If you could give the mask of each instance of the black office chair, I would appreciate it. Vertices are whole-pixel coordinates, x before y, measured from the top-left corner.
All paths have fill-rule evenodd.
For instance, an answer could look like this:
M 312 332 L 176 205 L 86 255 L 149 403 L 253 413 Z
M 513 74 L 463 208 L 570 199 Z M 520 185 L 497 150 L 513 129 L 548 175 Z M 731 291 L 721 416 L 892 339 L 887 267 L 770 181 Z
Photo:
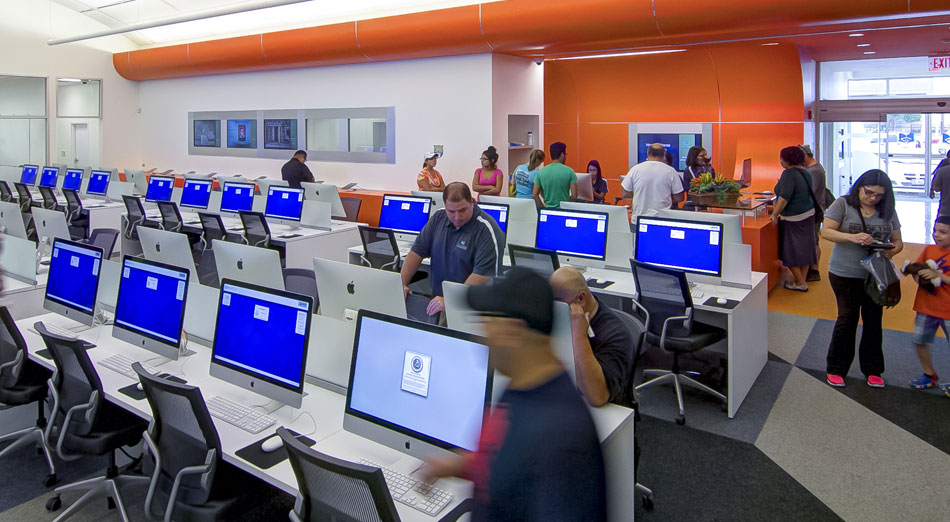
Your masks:
M 108 465 L 105 476 L 84 480 L 57 488 L 45 507 L 52 512 L 61 506 L 60 494 L 66 490 L 83 489 L 89 490 L 59 515 L 55 522 L 65 520 L 94 499 L 105 496 L 117 507 L 124 522 L 129 520 L 121 495 L 120 486 L 138 483 L 144 485 L 149 481 L 147 477 L 122 474 L 116 465 L 115 451 L 124 446 L 136 446 L 148 424 L 142 419 L 107 400 L 99 377 L 86 352 L 87 346 L 83 340 L 66 338 L 50 333 L 40 321 L 33 325 L 51 353 L 56 369 L 48 384 L 54 403 L 44 436 L 47 445 L 55 448 L 58 457 L 66 462 L 86 456 L 108 455 Z
M 239 216 L 245 231 L 244 234 L 245 243 L 251 246 L 263 248 L 270 248 L 270 244 L 271 234 L 263 213 L 250 211 L 240 211 Z
M 185 384 L 180 384 L 152 376 L 137 361 L 132 367 L 138 375 L 154 418 L 144 435 L 145 445 L 143 467 L 151 476 L 144 506 L 146 514 L 150 520 L 209 521 L 238 520 L 253 505 L 263 502 L 270 490 L 261 481 L 223 461 L 220 439 L 199 388 Z
M 173 202 L 169 201 L 159 201 L 157 203 L 161 216 L 161 229 L 168 231 L 177 232 L 181 231 L 183 221 L 177 205 Z
M 24 183 L 15 182 L 14 185 L 18 195 L 18 202 L 22 213 L 29 213 L 32 207 L 40 205 L 34 201 L 32 194 L 28 187 Z
M 351 222 L 357 222 L 362 200 L 361 198 L 353 197 L 340 197 L 346 216 L 341 219 Z
M 296 505 L 289 515 L 292 522 L 313 522 L 330 520 L 353 521 L 400 522 L 399 516 L 381 469 L 339 459 L 316 451 L 299 442 L 286 428 L 280 427 L 277 431 L 289 456 L 289 460 L 298 483 L 298 493 Z M 471 509 L 471 500 L 465 500 L 439 520 L 443 522 L 452 522 Z
M 313 297 L 314 304 L 312 310 L 315 315 L 319 307 L 319 299 L 315 274 L 313 269 L 299 268 L 282 268 L 283 278 L 286 291 Z
M 6 181 L 0 179 L 0 201 L 7 202 L 12 202 L 14 199 L 12 192 L 9 186 Z
M 53 210 L 57 210 L 65 212 L 65 208 L 60 205 L 56 197 L 54 190 L 50 187 L 40 186 L 38 188 L 42 198 L 42 208 Z
M 158 223 L 154 221 L 147 219 L 145 209 L 140 198 L 128 195 L 123 195 L 122 198 L 127 211 L 126 218 L 126 228 L 123 233 L 125 239 L 138 241 L 137 227 L 144 226 L 152 228 L 159 228 Z
M 77 191 L 70 189 L 63 189 L 63 193 L 66 200 L 66 212 L 67 224 L 70 229 L 71 236 L 77 239 L 88 237 L 89 233 L 89 220 L 88 211 L 83 208 L 81 200 Z
M 363 246 L 364 253 L 360 256 L 363 265 L 379 269 L 397 272 L 401 269 L 401 261 L 399 249 L 393 231 L 389 229 L 360 225 L 358 228 Z
M 0 437 L 0 442 L 13 441 L 0 452 L 1 458 L 32 442 L 45 454 L 49 467 L 49 473 L 43 482 L 46 487 L 51 487 L 56 481 L 55 467 L 49 449 L 44 443 L 43 432 L 47 424 L 44 402 L 48 393 L 48 381 L 52 373 L 28 358 L 27 347 L 7 307 L 3 305 L 0 309 L 0 403 L 10 407 L 28 405 L 35 402 L 38 411 L 35 426 L 9 433 Z
M 92 230 L 85 243 L 99 247 L 103 249 L 103 258 L 107 260 L 111 258 L 119 235 L 119 231 L 115 229 L 103 228 Z
M 670 370 L 652 369 L 644 370 L 643 375 L 657 375 L 657 377 L 636 387 L 638 391 L 648 387 L 670 381 L 674 384 L 679 410 L 676 422 L 681 425 L 685 424 L 685 416 L 681 385 L 686 385 L 710 394 L 725 403 L 727 399 L 724 395 L 682 373 L 679 364 L 679 356 L 684 353 L 691 353 L 707 347 L 726 339 L 726 330 L 693 320 L 693 304 L 684 272 L 660 268 L 630 260 L 639 303 L 648 313 L 645 340 L 673 353 L 673 364 Z
M 228 241 L 228 234 L 224 226 L 222 219 L 219 215 L 205 212 L 198 212 L 199 219 L 202 229 L 202 234 L 200 242 L 202 252 L 210 249 L 213 240 Z

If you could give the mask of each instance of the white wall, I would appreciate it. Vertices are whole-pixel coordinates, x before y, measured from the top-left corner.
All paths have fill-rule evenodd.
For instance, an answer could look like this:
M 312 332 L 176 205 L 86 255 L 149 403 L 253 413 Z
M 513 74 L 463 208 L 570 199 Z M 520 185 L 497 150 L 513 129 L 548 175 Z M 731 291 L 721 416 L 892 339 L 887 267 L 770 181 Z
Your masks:
M 498 149 L 499 157 L 498 165 L 503 171 L 508 163 L 508 114 L 527 115 L 539 115 L 538 135 L 534 137 L 534 142 L 539 148 L 543 148 L 543 125 L 539 125 L 543 120 L 543 64 L 537 65 L 533 60 L 501 54 L 494 54 L 492 62 L 492 144 Z M 507 194 L 505 189 L 502 194 Z
M 280 178 L 279 170 L 285 160 L 187 155 L 187 115 L 189 111 L 205 111 L 371 107 L 395 106 L 396 164 L 367 164 L 309 161 L 308 165 L 318 178 L 337 184 L 356 182 L 367 188 L 405 191 L 416 188 L 415 179 L 422 166 L 423 155 L 435 145 L 445 145 L 445 154 L 436 167 L 447 181 L 470 181 L 481 151 L 493 141 L 491 76 L 493 59 L 488 54 L 212 76 L 140 82 L 140 95 L 142 134 L 141 164 L 161 170 L 171 169 Z M 500 150 L 505 143 L 503 139 L 495 144 Z

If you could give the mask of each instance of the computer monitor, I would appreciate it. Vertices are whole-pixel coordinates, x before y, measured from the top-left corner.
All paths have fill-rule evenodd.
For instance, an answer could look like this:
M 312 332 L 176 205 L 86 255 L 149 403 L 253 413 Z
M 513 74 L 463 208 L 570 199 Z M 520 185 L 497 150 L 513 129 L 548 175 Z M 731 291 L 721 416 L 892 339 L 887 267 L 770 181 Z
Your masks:
M 212 189 L 212 180 L 207 180 L 185 179 L 183 188 L 181 193 L 180 206 L 184 208 L 202 209 L 207 209 Z
M 279 179 L 267 178 L 262 179 L 256 179 L 255 182 L 257 185 L 259 194 L 264 195 L 268 194 L 270 186 L 282 186 L 286 187 L 289 186 L 289 182 L 285 180 Z
M 591 173 L 582 173 L 576 174 L 577 178 L 577 199 L 580 201 L 592 202 L 594 198 L 593 195 L 593 182 Z
M 94 320 L 103 250 L 99 247 L 61 239 L 54 239 L 43 307 L 47 310 L 56 313 L 91 327 Z
M 154 175 L 149 178 L 145 199 L 147 202 L 170 201 L 174 186 L 175 177 L 167 176 L 160 176 Z
M 548 279 L 560 266 L 557 252 L 518 245 L 509 245 L 508 250 L 512 266 L 523 267 L 533 270 Z
M 384 194 L 379 220 L 379 227 L 390 229 L 397 233 L 406 234 L 419 234 L 429 220 L 430 214 L 433 210 L 431 200 L 427 197 L 408 196 Z
M 269 288 L 284 290 L 284 284 L 278 251 L 274 250 L 217 240 L 212 240 L 212 247 L 217 272 L 220 281 L 226 278 L 250 283 Z
M 112 332 L 113 337 L 141 347 L 167 358 L 177 360 L 181 354 L 182 327 L 184 318 L 189 277 L 189 270 L 180 267 L 150 260 L 124 256 L 115 310 L 114 326 Z
M 148 183 L 145 171 L 141 169 L 125 169 L 124 172 L 126 178 L 126 182 L 133 184 L 133 192 L 139 194 L 145 194 L 148 188 Z
M 319 300 L 320 315 L 340 320 L 354 321 L 359 310 L 364 309 L 403 318 L 407 317 L 406 305 L 401 277 L 399 273 L 325 259 L 315 258 L 313 262 Z
M 627 207 L 583 202 L 562 202 L 560 206 L 561 210 L 580 210 L 600 212 L 606 212 L 608 216 L 608 240 L 606 254 L 606 265 L 626 271 L 629 266 L 629 260 L 633 253 L 633 234 L 630 228 L 630 218 Z
M 556 251 L 570 265 L 600 267 L 605 266 L 606 254 L 608 216 L 607 212 L 598 212 L 552 209 L 541 209 L 538 220 L 535 248 Z
M 500 227 L 502 232 L 507 234 L 507 230 L 509 211 L 509 204 L 478 203 L 478 206 L 493 218 Z
M 56 188 L 58 177 L 59 169 L 56 167 L 44 166 L 40 177 L 39 186 L 41 187 Z
M 181 267 L 188 270 L 191 274 L 191 280 L 198 280 L 197 272 L 188 238 L 185 234 L 148 227 L 138 227 L 139 239 L 145 258 L 154 261 Z
M 508 245 L 516 244 L 526 246 L 534 246 L 535 242 L 538 217 L 538 209 L 533 199 L 502 197 L 504 196 L 479 196 L 479 203 L 500 204 L 509 204 L 509 229 L 505 236 Z
M 20 183 L 31 186 L 35 185 L 36 181 L 37 175 L 39 168 L 37 165 L 23 165 L 21 173 Z
M 678 220 L 683 219 L 713 223 L 721 223 L 723 226 L 723 233 L 722 237 L 723 243 L 730 244 L 742 244 L 741 219 L 741 215 L 713 212 L 699 212 L 670 209 L 659 210 L 655 217 L 659 217 Z
M 656 266 L 715 277 L 721 277 L 723 224 L 691 220 L 638 216 L 636 229 L 635 260 Z
M 222 280 L 209 374 L 214 377 L 296 408 L 301 406 L 302 401 L 313 301 L 311 297 L 226 279 Z
M 18 204 L 11 202 L 0 202 L 0 234 L 9 235 L 20 238 L 25 240 L 29 239 L 26 228 L 22 212 Z
M 343 425 L 345 430 L 418 458 L 449 455 L 459 449 L 471 452 L 477 450 L 485 409 L 490 404 L 493 375 L 489 362 L 489 349 L 483 340 L 465 333 L 364 310 L 359 313 L 354 343 Z
M 221 200 L 220 211 L 236 213 L 240 211 L 252 211 L 255 186 L 251 183 L 229 182 L 225 182 L 223 186 Z
M 741 188 L 746 188 L 751 185 L 752 175 L 752 158 L 747 158 L 743 160 L 741 167 L 741 173 L 738 181 Z
M 315 201 L 321 201 L 329 204 L 331 209 L 331 216 L 338 217 L 344 217 L 346 216 L 338 190 L 337 186 L 332 184 L 303 182 L 301 185 L 305 192 L 305 199 Z
M 110 182 L 112 174 L 110 171 L 104 170 L 92 170 L 86 190 L 86 195 L 106 196 Z
M 429 197 L 432 201 L 433 207 L 433 212 L 440 209 L 444 208 L 443 192 L 439 191 L 426 191 L 412 190 L 411 193 L 413 196 L 422 197 Z
M 64 179 L 62 186 L 62 190 L 74 190 L 78 192 L 81 188 L 84 171 L 81 169 L 66 169 Z
M 45 257 L 51 250 L 52 244 L 55 238 L 71 239 L 68 227 L 64 213 L 62 211 L 39 208 L 32 209 L 33 221 L 36 232 L 39 250 L 41 255 Z
M 268 189 L 265 210 L 265 218 L 284 220 L 300 223 L 304 198 L 304 190 L 301 188 L 294 188 L 279 186 L 270 186 Z

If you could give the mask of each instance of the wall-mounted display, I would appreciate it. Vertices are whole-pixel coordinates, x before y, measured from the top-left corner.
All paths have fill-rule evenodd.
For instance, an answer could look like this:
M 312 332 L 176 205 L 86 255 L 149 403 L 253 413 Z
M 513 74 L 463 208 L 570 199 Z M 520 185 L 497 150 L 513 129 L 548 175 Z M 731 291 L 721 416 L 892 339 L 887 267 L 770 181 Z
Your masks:
M 227 148 L 240 148 L 257 149 L 257 121 L 249 119 L 229 119 L 227 122 Z
M 193 143 L 193 147 L 220 147 L 221 143 L 220 120 L 194 120 L 193 125 L 194 132 Z
M 298 146 L 297 119 L 263 119 L 263 145 L 265 149 L 275 149 L 296 150 Z

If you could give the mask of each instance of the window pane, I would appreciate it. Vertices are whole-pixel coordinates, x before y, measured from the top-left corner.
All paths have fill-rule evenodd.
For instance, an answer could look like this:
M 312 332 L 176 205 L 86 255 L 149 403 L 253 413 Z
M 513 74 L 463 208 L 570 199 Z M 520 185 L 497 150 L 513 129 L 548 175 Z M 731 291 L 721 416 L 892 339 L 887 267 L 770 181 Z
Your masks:
M 868 96 L 885 96 L 887 93 L 887 80 L 849 80 L 848 85 L 848 91 L 849 97 Z
M 61 117 L 73 117 L 96 118 L 100 116 L 100 80 L 65 81 L 59 80 L 57 84 L 57 114 Z
M 0 116 L 23 116 L 46 117 L 46 82 L 45 78 L 6 76 L 0 76 Z
M 0 119 L 0 141 L 3 145 L 0 149 L 0 165 L 16 166 L 25 163 L 46 164 L 46 119 Z
M 890 92 L 890 96 L 923 96 L 931 94 L 932 78 L 901 78 L 888 80 Z
M 350 152 L 385 152 L 386 140 L 386 120 L 379 118 L 351 118 L 349 121 L 349 128 Z
M 349 150 L 348 143 L 348 120 L 344 118 L 337 119 L 309 119 L 306 121 L 307 129 L 307 149 L 317 151 L 340 151 L 345 152 Z

